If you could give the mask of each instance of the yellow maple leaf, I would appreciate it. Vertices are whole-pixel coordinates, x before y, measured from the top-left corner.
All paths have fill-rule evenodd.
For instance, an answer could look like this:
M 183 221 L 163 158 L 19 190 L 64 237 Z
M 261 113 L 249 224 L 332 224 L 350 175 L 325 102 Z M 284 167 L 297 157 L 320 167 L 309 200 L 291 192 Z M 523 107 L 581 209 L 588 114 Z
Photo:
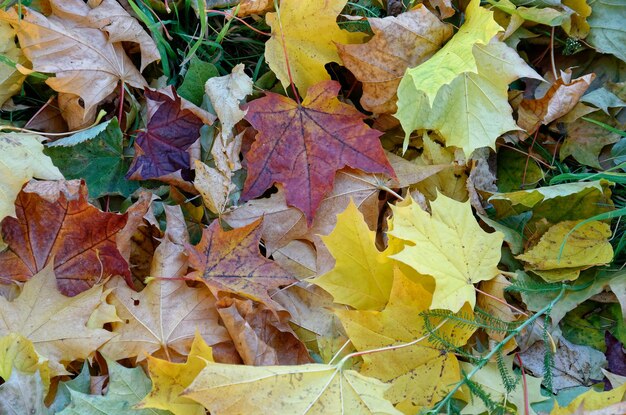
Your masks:
M 400 272 L 396 271 L 389 302 L 383 311 L 367 311 L 335 310 L 346 330 L 351 341 L 358 351 L 372 350 L 406 343 L 424 338 L 413 345 L 382 352 L 362 354 L 364 362 L 362 369 L 363 374 L 391 384 L 384 396 L 407 414 L 417 413 L 422 408 L 430 407 L 444 396 L 452 385 L 460 379 L 459 365 L 454 353 L 447 353 L 428 341 L 424 336 L 428 334 L 421 312 L 428 310 L 432 295 L 419 284 L 413 282 Z M 437 329 L 438 335 L 453 342 L 457 347 L 465 344 L 474 330 L 466 328 L 455 327 L 450 322 Z M 439 321 L 431 321 L 432 326 L 437 326 Z M 472 313 L 467 305 L 463 311 Z
M 592 410 L 601 409 L 616 403 L 623 402 L 626 397 L 626 383 L 621 386 L 613 389 L 609 391 L 601 392 L 592 389 L 580 395 L 572 401 L 571 401 L 567 407 L 560 407 L 557 402 L 549 415 L 568 415 L 580 412 L 576 411 L 580 408 L 584 409 L 580 413 L 590 413 Z
M 0 107 L 11 97 L 20 91 L 23 82 L 26 76 L 20 73 L 14 65 L 9 65 L 5 62 L 0 62 Z M 8 59 L 15 64 L 20 64 L 24 65 L 27 61 L 22 52 L 17 46 L 15 42 L 15 30 L 6 22 L 0 21 L 0 55 Z
M 377 380 L 364 376 L 352 370 L 342 370 L 336 366 L 320 364 L 313 364 L 286 366 L 250 366 L 208 363 L 183 395 L 197 401 L 210 410 L 211 415 L 284 414 L 302 414 L 401 415 L 382 395 L 389 386 Z
M 95 286 L 73 297 L 67 297 L 58 292 L 56 279 L 52 267 L 48 266 L 25 283 L 19 297 L 10 302 L 0 295 L 0 337 L 10 333 L 18 333 L 30 340 L 38 354 L 48 359 L 51 376 L 67 374 L 63 364 L 88 357 L 103 344 L 115 335 L 101 328 L 88 328 L 87 323 L 91 314 L 104 300 L 105 294 L 101 285 Z
M 7 216 L 15 216 L 15 209 L 14 202 L 23 185 L 34 177 L 42 179 L 54 180 L 63 179 L 63 176 L 57 167 L 53 165 L 51 159 L 43 153 L 44 146 L 40 143 L 46 138 L 35 134 L 0 133 L 0 154 L 4 155 L 0 161 L 0 221 Z M 6 247 L 0 235 L 0 251 Z
M 12 333 L 0 338 L 0 377 L 6 381 L 10 379 L 13 368 L 22 373 L 29 374 L 33 374 L 39 371 L 45 390 L 47 391 L 50 383 L 50 372 L 47 359 L 39 355 L 36 351 L 32 342 L 20 334 Z
M 332 62 L 342 63 L 334 42 L 345 44 L 361 43 L 364 37 L 363 33 L 352 33 L 340 29 L 336 22 L 337 15 L 342 11 L 348 0 L 307 1 L 297 0 L 282 0 L 278 13 L 267 13 L 265 22 L 272 27 L 272 38 L 266 42 L 265 57 L 270 67 L 286 89 L 290 84 L 285 55 L 286 49 L 291 74 L 295 85 L 303 96 L 312 85 L 331 78 L 323 65 Z
M 205 415 L 205 410 L 203 406 L 190 399 L 180 395 L 193 381 L 207 363 L 213 361 L 212 349 L 206 343 L 197 331 L 186 363 L 174 363 L 153 357 L 148 355 L 148 364 L 152 386 L 152 390 L 136 408 L 152 408 L 168 410 L 177 415 Z
M 581 221 L 563 221 L 549 228 L 536 245 L 529 249 L 523 254 L 516 257 L 526 262 L 526 269 L 531 270 L 549 282 L 558 282 L 566 279 L 573 280 L 578 278 L 580 271 L 594 266 L 608 264 L 613 258 L 613 248 L 608 240 L 612 233 L 609 225 L 599 221 L 592 221 L 576 228 Z
M 462 203 L 440 194 L 435 201 L 431 202 L 432 215 L 422 210 L 411 198 L 405 206 L 392 206 L 393 216 L 390 222 L 390 235 L 404 241 L 404 249 L 391 257 L 410 266 L 420 273 L 432 276 L 435 280 L 436 287 L 430 309 L 446 309 L 456 313 L 467 301 L 473 309 L 476 299 L 474 283 L 494 278 L 499 272 L 497 266 L 500 259 L 500 251 L 504 236 L 501 232 L 487 233 L 482 230 L 473 215 L 469 201 Z
M 336 226 L 330 235 L 321 237 L 324 243 L 336 261 L 334 268 L 330 271 L 310 281 L 328 291 L 337 303 L 346 304 L 358 309 L 381 309 L 387 303 L 393 280 L 393 262 L 388 258 L 386 253 L 378 251 L 375 245 L 376 233 L 370 230 L 366 224 L 362 215 L 351 199 L 347 208 L 337 216 L 337 222 Z

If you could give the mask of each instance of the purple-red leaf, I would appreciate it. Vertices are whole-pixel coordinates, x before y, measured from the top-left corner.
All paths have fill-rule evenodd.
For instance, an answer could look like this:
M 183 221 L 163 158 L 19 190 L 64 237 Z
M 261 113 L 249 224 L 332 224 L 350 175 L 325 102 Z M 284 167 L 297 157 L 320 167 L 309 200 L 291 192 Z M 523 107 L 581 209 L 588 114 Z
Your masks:
M 324 196 L 332 189 L 336 171 L 346 166 L 372 173 L 384 173 L 395 178 L 393 170 L 386 157 L 378 138 L 382 133 L 369 127 L 363 122 L 364 116 L 353 107 L 338 100 L 337 96 L 340 86 L 336 81 L 324 81 L 309 88 L 305 100 L 301 105 L 286 97 L 270 92 L 263 98 L 252 101 L 248 106 L 246 118 L 258 132 L 256 139 L 247 155 L 248 173 L 242 197 L 245 201 L 259 196 L 276 182 L 284 185 L 287 203 L 303 211 L 310 226 L 316 211 Z
M 173 90 L 172 97 L 164 93 L 145 89 L 145 96 L 148 101 L 149 119 L 146 130 L 138 134 L 135 143 L 135 157 L 126 177 L 135 180 L 155 179 L 182 170 L 181 173 L 184 179 L 190 179 L 190 157 L 188 151 L 190 147 L 199 137 L 203 121 L 190 109 L 184 108 L 182 100 Z

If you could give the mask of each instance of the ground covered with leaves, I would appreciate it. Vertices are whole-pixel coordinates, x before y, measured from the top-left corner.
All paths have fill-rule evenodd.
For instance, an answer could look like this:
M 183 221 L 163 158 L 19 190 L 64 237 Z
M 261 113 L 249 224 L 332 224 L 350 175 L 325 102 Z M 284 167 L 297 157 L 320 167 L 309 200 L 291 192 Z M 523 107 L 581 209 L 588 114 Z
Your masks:
M 626 414 L 626 220 L 626 3 L 622 0 L 67 0 L 0 0 L 0 414 L 27 414 L 213 414 Z

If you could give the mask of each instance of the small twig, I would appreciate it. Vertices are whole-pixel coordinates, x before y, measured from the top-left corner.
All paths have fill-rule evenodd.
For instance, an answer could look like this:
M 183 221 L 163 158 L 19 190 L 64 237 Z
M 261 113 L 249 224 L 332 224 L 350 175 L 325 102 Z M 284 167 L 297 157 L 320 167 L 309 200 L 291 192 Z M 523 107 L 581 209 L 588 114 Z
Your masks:
M 521 371 L 523 384 L 523 393 L 525 410 L 525 414 L 523 415 L 530 415 L 530 412 L 528 394 L 527 381 L 525 372 L 523 364 L 521 357 L 519 353 L 516 353 L 516 357 L 519 363 Z
M 551 66 L 555 81 L 556 82 L 559 78 L 556 68 L 554 52 L 554 42 L 555 28 L 553 25 L 551 32 L 550 42 L 550 46 Z

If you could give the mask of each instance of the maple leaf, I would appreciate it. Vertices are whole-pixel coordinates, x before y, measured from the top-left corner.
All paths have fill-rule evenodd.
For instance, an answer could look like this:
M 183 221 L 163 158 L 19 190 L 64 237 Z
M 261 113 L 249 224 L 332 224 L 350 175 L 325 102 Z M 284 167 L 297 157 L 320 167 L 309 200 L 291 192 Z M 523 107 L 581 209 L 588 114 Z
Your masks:
M 581 394 L 571 401 L 566 407 L 562 407 L 556 402 L 554 407 L 549 415 L 568 415 L 576 413 L 595 415 L 607 415 L 610 413 L 619 413 L 617 412 L 601 412 L 592 410 L 599 410 L 613 404 L 623 402 L 626 395 L 626 383 L 609 391 L 600 392 L 596 390 L 591 389 Z M 584 411 L 578 412 L 581 408 Z
M 578 102 L 580 98 L 587 90 L 595 77 L 594 73 L 572 80 L 570 70 L 565 72 L 561 71 L 561 76 L 553 84 L 543 97 L 536 99 L 523 100 L 520 104 L 518 110 L 518 124 L 529 133 L 533 133 L 541 124 L 546 125 L 570 112 Z
M 360 33 L 353 33 L 339 29 L 335 20 L 346 4 L 348 0 L 331 0 L 323 2 L 292 0 L 283 0 L 280 4 L 280 13 L 267 13 L 265 17 L 268 25 L 272 27 L 272 37 L 265 43 L 265 57 L 270 67 L 286 89 L 290 85 L 291 76 L 295 85 L 301 93 L 311 93 L 310 88 L 317 83 L 331 79 L 324 66 L 330 62 L 341 62 L 334 42 L 343 44 L 360 43 L 365 36 Z M 288 58 L 290 71 L 287 67 L 285 52 Z M 316 16 L 313 20 L 302 16 Z
M 198 403 L 186 397 L 179 395 L 190 385 L 207 363 L 214 361 L 211 348 L 206 344 L 200 335 L 196 333 L 186 363 L 173 363 L 169 361 L 156 358 L 148 355 L 148 366 L 152 387 L 151 391 L 136 407 L 141 408 L 152 408 L 168 410 L 177 415 L 205 415 L 205 409 Z
M 6 379 L 6 382 L 0 385 L 0 413 L 5 414 L 25 414 L 48 415 L 52 413 L 46 406 L 44 402 L 45 394 L 45 389 L 38 371 L 33 374 L 24 373 L 18 370 L 14 370 L 10 378 Z
M 50 384 L 50 372 L 47 359 L 39 355 L 31 341 L 19 334 L 15 333 L 11 333 L 0 338 L 0 378 L 8 381 L 14 369 L 22 373 L 32 375 L 38 371 L 46 391 Z
M 196 330 L 213 345 L 229 339 L 225 330 L 218 325 L 218 317 L 215 307 L 215 299 L 206 287 L 192 288 L 187 286 L 184 281 L 163 279 L 150 281 L 144 289 L 138 293 L 121 284 L 113 285 L 115 289 L 107 301 L 114 306 L 121 321 L 112 323 L 113 333 L 118 335 L 101 348 L 103 354 L 116 360 L 135 356 L 139 361 L 156 352 L 171 359 L 171 350 L 182 355 L 187 355 L 192 343 Z
M 290 314 L 283 311 L 276 312 L 263 303 L 255 302 L 249 299 L 241 299 L 231 296 L 221 294 L 217 304 L 217 310 L 220 315 L 222 323 L 226 328 L 244 364 L 256 366 L 302 364 L 311 362 L 308 351 L 289 326 Z
M 127 197 L 138 188 L 138 184 L 124 179 L 130 163 L 124 155 L 123 134 L 116 119 L 114 118 L 93 128 L 59 140 L 47 145 L 44 151 L 61 170 L 67 179 L 85 179 L 91 197 L 95 199 L 104 195 L 117 194 Z
M 296 281 L 276 263 L 261 256 L 259 246 L 262 220 L 258 220 L 246 226 L 228 231 L 224 231 L 217 221 L 213 221 L 209 226 L 203 230 L 202 238 L 199 244 L 195 246 L 188 246 L 189 259 L 190 267 L 195 270 L 186 277 L 203 281 L 216 295 L 220 290 L 246 296 L 254 300 L 259 300 L 269 305 L 274 304 L 266 291 L 290 284 Z
M 597 221 L 592 221 L 584 224 L 580 221 L 564 221 L 550 227 L 541 237 L 538 243 L 523 254 L 516 257 L 527 263 L 526 268 L 537 274 L 549 282 L 554 282 L 577 279 L 581 271 L 592 266 L 608 264 L 613 258 L 613 249 L 608 239 L 612 234 L 609 224 Z
M 492 17 L 492 12 L 479 7 L 479 1 L 473 0 L 468 6 L 466 13 L 467 20 L 456 35 L 428 61 L 407 71 L 398 88 L 398 111 L 395 116 L 399 119 L 406 134 L 404 148 L 408 145 L 408 138 L 411 132 L 417 129 L 432 129 L 438 131 L 447 145 L 462 148 L 467 156 L 480 147 L 495 147 L 495 141 L 503 132 L 519 129 L 512 118 L 512 110 L 508 104 L 508 85 L 518 77 L 542 78 L 526 64 L 513 49 L 498 41 L 488 41 L 501 29 Z
M 106 277 L 118 275 L 122 276 L 128 284 L 132 284 L 128 265 L 117 249 L 115 238 L 117 233 L 126 225 L 127 216 L 118 214 L 103 212 L 87 202 L 87 189 L 83 181 L 74 180 L 65 182 L 30 182 L 19 194 L 15 204 L 17 218 L 7 217 L 2 222 L 2 234 L 9 247 L 8 251 L 0 252 L 0 265 L 4 281 L 26 281 L 49 264 L 53 264 L 60 291 L 67 295 L 75 295 L 86 290 Z
M 63 364 L 79 359 L 85 359 L 103 344 L 115 335 L 100 328 L 90 328 L 87 324 L 91 315 L 103 301 L 106 294 L 101 286 L 96 286 L 73 297 L 67 297 L 59 293 L 53 269 L 49 267 L 36 274 L 24 284 L 21 294 L 11 302 L 0 296 L 0 337 L 10 333 L 18 333 L 31 341 L 38 353 L 48 359 L 52 376 L 66 373 Z
M 114 91 L 119 80 L 135 88 L 144 88 L 146 82 L 123 49 L 121 42 L 111 41 L 107 35 L 96 27 L 101 23 L 91 20 L 89 16 L 93 9 L 80 0 L 51 0 L 49 4 L 52 12 L 49 16 L 45 16 L 32 9 L 22 6 L 15 6 L 7 11 L 0 10 L 0 20 L 8 22 L 16 29 L 20 45 L 24 54 L 31 62 L 35 71 L 56 74 L 45 82 L 56 91 L 78 95 L 83 99 L 85 110 L 88 111 Z M 147 35 L 137 37 L 137 31 L 142 29 L 137 22 L 134 26 L 134 38 L 129 31 L 118 40 L 142 41 L 151 43 L 150 49 L 155 45 Z M 113 3 L 107 1 L 101 6 L 105 9 Z
M 183 179 L 190 176 L 190 157 L 188 151 L 192 144 L 198 140 L 203 122 L 193 111 L 185 106 L 182 100 L 173 89 L 171 95 L 160 91 L 146 90 L 145 95 L 150 107 L 146 130 L 138 134 L 135 143 L 135 156 L 126 177 L 132 180 L 144 180 L 163 177 L 180 171 Z
M 391 257 L 408 265 L 421 273 L 434 277 L 436 286 L 433 296 L 431 309 L 445 309 L 457 313 L 467 301 L 473 310 L 476 299 L 475 289 L 473 284 L 494 278 L 499 272 L 497 267 L 504 235 L 499 232 L 488 234 L 481 229 L 473 214 L 469 202 L 461 203 L 440 194 L 435 201 L 431 201 L 432 215 L 423 210 L 411 198 L 404 206 L 392 206 L 393 216 L 390 222 L 389 235 L 404 241 L 404 249 Z
M 247 200 L 257 197 L 276 182 L 284 185 L 287 203 L 303 211 L 310 226 L 314 215 L 324 196 L 332 189 L 335 172 L 346 166 L 372 173 L 384 173 L 395 178 L 393 170 L 386 157 L 378 139 L 381 133 L 368 127 L 363 121 L 364 115 L 351 106 L 340 102 L 336 97 L 340 87 L 336 81 L 325 81 L 311 87 L 302 105 L 281 95 L 269 93 L 263 98 L 252 101 L 248 106 L 246 118 L 259 133 L 251 148 L 246 154 L 248 173 L 241 198 Z
M 0 133 L 0 153 L 4 154 L 0 161 L 0 221 L 7 216 L 15 216 L 15 207 L 14 202 L 22 187 L 27 181 L 34 177 L 47 180 L 64 179 L 58 168 L 54 166 L 50 158 L 43 154 L 44 147 L 41 143 L 45 138 L 32 134 Z M 0 241 L 0 249 L 3 246 Z
M 7 100 L 20 91 L 23 82 L 26 76 L 20 73 L 15 67 L 10 65 L 5 62 L 0 62 L 0 106 L 2 106 Z M 7 23 L 0 20 L 0 55 L 7 59 L 14 64 L 24 65 L 27 61 L 22 52 L 17 46 L 15 42 L 15 30 Z
M 374 35 L 368 43 L 355 45 L 345 45 L 337 44 L 339 54 L 344 64 L 363 85 L 363 95 L 360 101 L 362 106 L 369 111 L 376 113 L 391 113 L 396 111 L 396 90 L 407 68 L 417 66 L 432 56 L 452 34 L 452 26 L 442 22 L 420 3 L 416 8 L 395 17 L 391 16 L 383 18 L 369 18 L 368 20 Z
M 385 397 L 406 413 L 417 413 L 421 409 L 431 406 L 441 399 L 460 376 L 459 364 L 454 353 L 447 353 L 424 339 L 413 345 L 393 350 L 362 354 L 364 362 L 361 372 L 365 375 L 376 378 L 392 385 L 385 393 Z M 389 302 L 383 311 L 367 311 L 335 310 L 346 330 L 351 341 L 358 351 L 366 351 L 410 342 L 423 337 L 427 332 L 421 312 L 428 310 L 432 295 L 419 284 L 413 282 L 400 272 L 396 270 L 391 290 Z M 455 327 L 451 324 L 445 324 L 437 330 L 438 336 L 452 340 L 457 347 L 466 343 L 474 329 Z M 440 322 L 431 321 L 435 326 Z
M 71 403 L 58 415 L 88 415 L 96 413 L 107 414 L 117 414 L 124 415 L 128 414 L 145 415 L 168 415 L 166 411 L 147 409 L 135 409 L 134 405 L 147 395 L 151 388 L 151 383 L 141 367 L 127 368 L 110 359 L 106 359 L 109 373 L 109 382 L 105 396 L 97 394 L 93 396 L 70 388 Z
M 309 281 L 332 293 L 335 302 L 349 305 L 359 310 L 376 309 L 381 309 L 388 301 L 393 279 L 393 264 L 386 254 L 379 252 L 375 245 L 376 233 L 369 230 L 355 204 L 351 200 L 346 210 L 337 216 L 337 224 L 331 234 L 321 238 L 336 261 L 334 268 L 329 272 Z
M 186 389 L 183 395 L 200 403 L 214 415 L 264 413 L 284 414 L 291 413 L 321 413 L 365 415 L 371 414 L 390 415 L 401 415 L 382 395 L 388 386 L 377 380 L 360 374 L 352 370 L 341 370 L 334 366 L 318 364 L 260 367 L 208 363 L 191 385 Z

